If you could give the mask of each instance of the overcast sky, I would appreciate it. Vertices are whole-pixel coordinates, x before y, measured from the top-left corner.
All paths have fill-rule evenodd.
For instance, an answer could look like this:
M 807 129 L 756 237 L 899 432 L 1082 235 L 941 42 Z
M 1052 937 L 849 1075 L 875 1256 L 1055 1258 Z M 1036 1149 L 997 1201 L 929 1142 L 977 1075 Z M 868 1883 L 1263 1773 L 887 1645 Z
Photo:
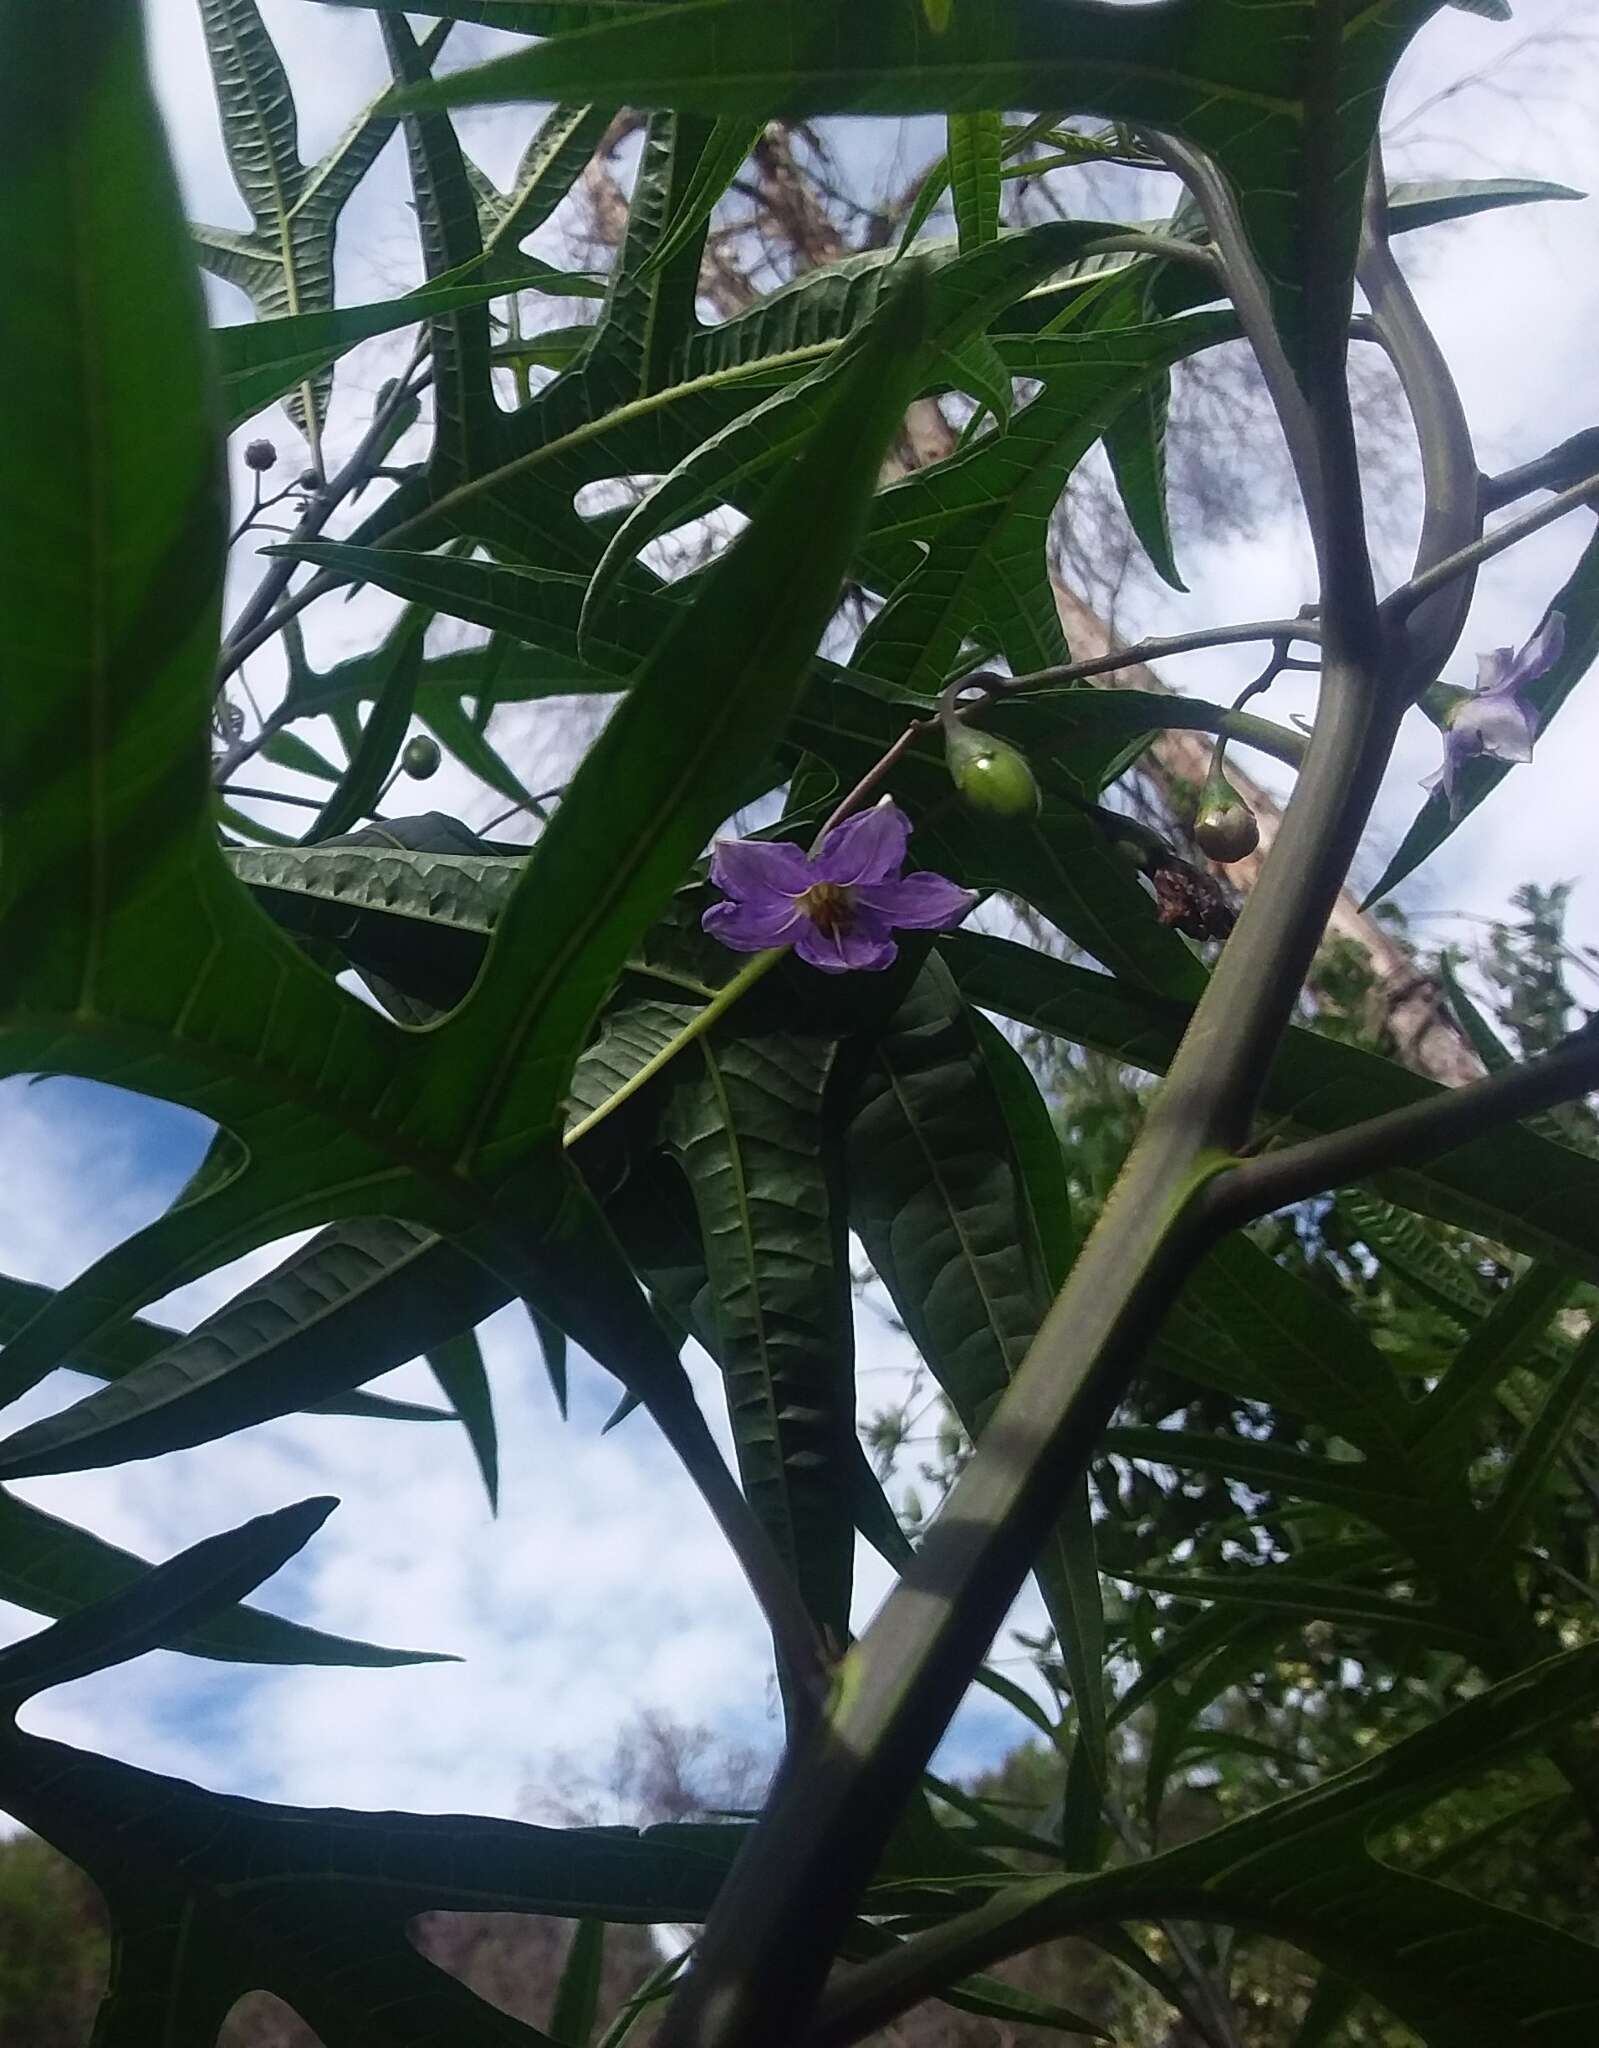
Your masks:
M 740 1740 L 776 1741 L 763 1630 L 704 1513 L 642 1416 L 602 1440 L 614 1383 L 577 1361 L 570 1422 L 560 1424 L 523 1317 L 508 1310 L 482 1333 L 500 1419 L 503 1481 L 500 1519 L 493 1521 L 458 1429 L 311 1418 L 258 1428 L 222 1444 L 119 1469 L 22 1484 L 17 1493 L 154 1559 L 287 1500 L 330 1491 L 344 1504 L 303 1556 L 269 1585 L 261 1603 L 330 1630 L 462 1656 L 464 1663 L 386 1672 L 255 1671 L 162 1654 L 52 1694 L 28 1711 L 28 1726 L 220 1788 L 302 1802 L 514 1814 L 570 1760 L 593 1769 L 640 1707 L 714 1725 Z M 1592 335 L 1599 331 L 1595 203 L 1510 212 L 1405 243 L 1401 253 L 1458 375 L 1486 469 L 1524 460 L 1599 418 Z M 1536 175 L 1599 191 L 1599 37 L 1590 8 L 1520 1 L 1512 28 L 1449 11 L 1420 38 L 1391 99 L 1406 175 Z M 0 1083 L 0 1139 L 13 1169 L 0 1185 L 0 1269 L 58 1284 L 165 1206 L 201 1154 L 208 1129 L 199 1119 L 83 1082 Z M 1516 883 L 1582 877 L 1592 867 L 1599 704 L 1578 694 L 1545 744 L 1404 896 L 1416 911 L 1492 916 Z M 271 0 L 262 8 L 294 73 L 307 159 L 329 143 L 384 77 L 376 23 L 363 13 Z M 246 223 L 223 159 L 194 0 L 148 0 L 158 80 L 191 213 L 216 224 Z M 1260 543 L 1187 547 L 1191 598 L 1155 601 L 1129 631 L 1291 613 L 1311 592 L 1305 543 L 1286 518 Z M 1546 533 L 1485 574 L 1453 680 L 1472 680 L 1472 650 L 1524 639 L 1588 536 L 1583 518 Z M 340 282 L 347 301 L 388 294 L 419 275 L 400 153 L 393 144 L 343 219 Z M 1401 744 L 1361 865 L 1371 875 L 1408 824 L 1440 743 L 1419 718 Z M 516 109 L 466 117 L 473 152 L 505 183 L 534 117 Z M 378 344 L 346 359 L 332 451 L 357 436 L 388 357 Z M 970 1769 L 1026 1731 L 986 1700 L 968 1709 L 944 1763 Z M 318 664 L 369 640 L 382 603 L 323 604 L 309 622 Z M 862 1328 L 863 1406 L 887 1399 L 904 1362 L 870 1317 Z M 1224 695 L 1239 683 L 1236 658 L 1198 656 L 1167 673 L 1179 685 Z M 167 1319 L 190 1321 L 235 1290 L 237 1271 L 163 1304 Z M 12 1427 L 85 1391 L 84 1381 L 60 1374 L 6 1418 Z M 484 816 L 448 771 L 426 788 L 424 804 Z M 1599 942 L 1599 888 L 1587 883 L 1576 898 L 1577 934 Z M 254 424 L 296 461 L 294 431 L 277 412 Z M 883 1592 L 886 1574 L 864 1557 L 860 1621 Z M 386 1391 L 433 1398 L 418 1365 L 383 1383 Z M 35 1619 L 0 1604 L 0 1641 L 31 1631 Z M 216 291 L 217 320 L 248 316 L 234 293 Z M 712 1373 L 697 1381 L 713 1416 L 721 1407 Z M 887 125 L 875 132 L 884 151 L 906 145 Z M 251 680 L 269 695 L 273 670 L 262 662 Z M 541 763 L 516 761 L 535 788 Z

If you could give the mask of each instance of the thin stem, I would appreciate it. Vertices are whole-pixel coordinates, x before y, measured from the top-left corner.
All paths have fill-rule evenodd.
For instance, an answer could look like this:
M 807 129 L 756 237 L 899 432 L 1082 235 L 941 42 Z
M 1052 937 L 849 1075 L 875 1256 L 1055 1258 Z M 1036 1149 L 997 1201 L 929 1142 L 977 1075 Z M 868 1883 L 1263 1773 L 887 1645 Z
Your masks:
M 265 721 L 245 671 L 242 666 L 238 673 L 240 685 L 259 728 L 264 725 Z
M 1186 652 L 1252 642 L 1303 640 L 1320 644 L 1323 630 L 1315 619 L 1302 617 L 1268 620 L 1195 630 L 1167 636 L 1155 636 L 1097 657 L 1030 672 L 1009 678 L 984 676 L 984 685 L 1005 691 L 1068 684 L 1127 667 L 1143 665 Z
M 1384 616 L 1402 620 L 1433 592 L 1578 508 L 1599 509 L 1599 471 L 1595 471 L 1539 507 L 1452 554 L 1394 591 L 1383 603 Z
M 563 796 L 569 785 L 564 783 L 540 792 L 533 793 L 526 799 L 512 804 L 489 820 L 482 828 L 484 834 L 494 830 L 512 816 L 530 810 L 544 822 L 548 822 L 547 815 L 542 807 L 547 801 Z
M 1599 1588 L 1593 1587 L 1542 1551 L 1530 1545 L 1520 1547 L 1517 1554 L 1565 1583 L 1569 1588 L 1590 1605 L 1599 1606 Z
M 814 844 L 818 845 L 833 828 L 864 805 L 867 798 L 875 793 L 887 776 L 920 734 L 936 725 L 938 720 L 934 717 L 911 722 L 874 765 L 844 797 L 820 827 Z
M 1185 241 L 1177 237 L 1149 233 L 1130 232 L 1100 237 L 1084 248 L 1084 257 L 1121 253 L 1185 262 L 1205 270 L 1219 290 L 1224 286 L 1223 268 L 1215 250 L 1204 244 Z
M 225 797 L 283 804 L 320 811 L 324 806 L 324 801 L 285 792 L 224 784 L 217 793 Z
M 250 509 L 228 537 L 227 547 L 231 548 L 252 526 L 262 510 L 262 476 L 258 470 L 253 473 L 252 503 Z
M 1243 2048 L 1238 2033 L 1236 2008 L 1224 1985 L 1217 1982 L 1180 1926 L 1167 1918 L 1156 1923 L 1191 1984 L 1201 2010 L 1192 2016 L 1211 2037 L 1215 2048 Z M 1146 1859 L 1151 1850 L 1138 1836 L 1120 1805 L 1108 1795 L 1102 1803 L 1107 1817 L 1134 1861 Z
M 1288 665 L 1289 659 L 1286 649 L 1287 641 L 1279 640 L 1274 644 L 1273 651 L 1259 674 L 1243 687 L 1235 698 L 1231 709 L 1238 714 L 1250 700 L 1270 689 L 1277 677 Z M 1232 735 L 1222 734 L 1223 741 Z M 1218 747 L 1218 758 L 1221 751 Z
M 567 1130 L 562 1143 L 569 1149 L 646 1086 L 688 1046 L 700 1037 L 789 951 L 787 946 L 759 952 L 697 1012 L 694 1018 L 598 1107 Z
M 305 511 L 291 538 L 297 545 L 317 537 L 344 496 L 365 476 L 395 413 L 411 394 L 412 380 L 427 353 L 428 339 L 425 331 L 386 402 L 375 409 L 372 421 L 346 464 L 308 498 Z M 298 563 L 277 559 L 267 569 L 226 636 L 217 680 L 225 680 L 261 643 L 282 627 L 282 617 L 274 617 L 274 610 L 288 588 Z M 296 611 L 311 598 L 315 580 L 297 595 Z M 222 772 L 231 772 L 238 762 L 225 757 Z
M 1241 1162 L 1207 1188 L 1202 1204 L 1213 1225 L 1226 1229 L 1276 1209 L 1397 1165 L 1412 1166 L 1451 1151 L 1509 1123 L 1577 1099 L 1599 1088 L 1599 1031 L 1582 1030 L 1545 1055 L 1354 1126 Z

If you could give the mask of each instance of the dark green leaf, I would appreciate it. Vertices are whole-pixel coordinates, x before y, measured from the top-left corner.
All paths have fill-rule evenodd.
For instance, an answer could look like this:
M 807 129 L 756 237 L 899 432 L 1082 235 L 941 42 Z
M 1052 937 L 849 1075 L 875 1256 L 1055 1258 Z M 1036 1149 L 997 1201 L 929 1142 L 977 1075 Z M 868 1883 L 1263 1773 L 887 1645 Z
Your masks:
M 151 1570 L 143 1560 L 0 1489 L 0 1597 L 31 1612 L 62 1619 L 136 1586 Z M 239 1606 L 220 1609 L 164 1645 L 190 1655 L 236 1663 L 345 1666 L 377 1668 L 450 1660 L 431 1653 L 387 1649 L 334 1636 L 261 1610 Z
M 1540 1490 L 1593 1392 L 1595 1361 L 1599 1354 L 1599 1336 L 1591 1331 L 1547 1389 L 1544 1400 L 1505 1472 L 1488 1514 L 1480 1546 L 1483 1556 L 1504 1559 L 1520 1540 Z
M 1060 1257 L 1058 1242 L 1047 1254 L 1003 1106 L 1016 1085 L 1009 1073 L 1002 1096 L 976 1025 L 937 957 L 930 958 L 908 999 L 881 1035 L 849 1131 L 850 1218 L 919 1351 L 969 1434 L 980 1441 L 983 1428 L 1042 1321 L 1053 1292 L 1044 1261 Z M 1068 1507 L 1037 1566 L 1042 1591 L 1074 1679 L 1082 1723 L 1090 1741 L 1103 1740 L 1099 1646 L 1103 1628 L 1086 1495 Z M 1038 1177 L 1045 1218 L 1059 1215 L 1042 1170 Z
M 6 1464 L 33 1472 L 89 1468 L 193 1445 L 340 1395 L 474 1325 L 502 1304 L 511 1292 L 474 1260 L 416 1226 L 373 1218 L 324 1232 L 186 1336 L 168 1331 L 136 1367 L 68 1409 L 19 1431 L 6 1444 Z
M 595 2025 L 603 1964 L 605 1928 L 603 1920 L 583 1918 L 575 1923 L 552 2009 L 549 2027 L 552 2039 L 568 2048 L 587 2048 Z
M 565 1331 L 531 1307 L 529 1312 L 540 1347 L 541 1354 L 561 1418 L 565 1421 L 568 1411 L 567 1346 Z
M 1123 509 L 1150 561 L 1167 585 L 1180 592 L 1188 590 L 1175 563 L 1169 517 L 1166 469 L 1166 435 L 1171 383 L 1169 372 L 1149 378 L 1135 398 L 1109 426 L 1103 440 Z
M 1106 1921 L 1176 1915 L 1273 1932 L 1373 1994 L 1433 2048 L 1480 2048 L 1485 2039 L 1536 2040 L 1548 2048 L 1584 2048 L 1599 2017 L 1599 1947 L 1381 1859 L 1369 1844 L 1469 1777 L 1525 1749 L 1591 1709 L 1599 1695 L 1599 1651 L 1590 1648 L 1550 1660 L 1491 1689 L 1363 1764 L 1165 1854 L 1088 1876 L 1018 1882 L 1010 1901 L 996 1900 L 844 1980 L 822 2005 L 823 2023 L 856 2028 L 868 2013 L 879 2025 L 922 1994 L 926 1980 Z
M 435 314 L 430 321 L 429 344 L 435 400 L 435 435 L 427 472 L 429 490 L 442 495 L 466 478 L 494 467 L 500 452 L 500 416 L 491 385 L 489 316 L 482 302 Z M 452 122 L 440 114 L 411 113 L 404 122 L 425 272 L 432 283 L 470 269 L 485 257 L 476 204 Z M 429 79 L 432 50 L 420 48 L 402 16 L 396 12 L 383 15 L 381 27 L 393 74 L 398 82 L 414 84 Z
M 497 1513 L 499 1482 L 498 1446 L 491 1392 L 477 1337 L 468 1330 L 434 1345 L 427 1354 L 429 1366 L 467 1432 L 484 1484 L 491 1511 Z
M 671 218 L 667 222 L 659 242 L 641 268 L 645 276 L 665 267 L 697 240 L 721 198 L 760 139 L 763 129 L 744 120 L 736 118 L 717 121 Z
M 203 1540 L 165 1564 L 136 1573 L 94 1603 L 80 1604 L 46 1629 L 0 1652 L 0 1697 L 11 1711 L 36 1693 L 130 1660 L 152 1649 L 181 1645 L 194 1629 L 244 1597 L 302 1548 L 339 1503 L 325 1496 L 264 1515 L 222 1535 Z
M 339 213 L 396 128 L 394 114 L 369 107 L 320 161 L 309 168 L 299 159 L 296 111 L 287 75 L 254 0 L 201 0 L 200 12 L 222 120 L 223 139 L 236 182 L 253 219 L 249 232 L 201 227 L 194 229 L 196 252 L 204 266 L 247 293 L 262 321 L 331 311 L 335 305 L 334 244 Z M 318 468 L 322 427 L 332 386 L 331 374 L 308 364 L 286 408 L 308 439 Z M 449 28 L 441 26 L 429 36 L 429 53 L 438 48 Z
M 745 1034 L 701 1040 L 700 1071 L 675 1088 L 665 1128 L 694 1194 L 704 1248 L 717 1340 L 743 1489 L 794 1577 L 816 1622 L 840 1645 L 847 1641 L 854 1544 L 851 1474 L 859 1450 L 854 1428 L 853 1328 L 844 1213 L 835 1196 L 837 1168 L 826 1101 L 839 1050 L 834 1038 Z
M 492 272 L 440 278 L 408 294 L 383 302 L 287 315 L 213 329 L 229 427 L 239 425 L 275 399 L 305 383 L 362 340 L 407 327 L 442 313 L 481 304 L 517 289 L 566 296 L 596 296 L 603 287 L 583 274 L 558 271 L 528 256 L 500 262 Z
M 948 179 L 954 205 L 960 249 L 963 255 L 998 237 L 1001 190 L 1002 121 L 998 112 L 982 111 L 948 116 Z
M 1113 13 L 1087 0 L 1013 0 L 1003 9 L 955 5 L 943 30 L 931 33 L 921 0 L 881 0 L 865 10 L 853 0 L 699 0 L 699 4 L 635 10 L 613 22 L 520 50 L 427 87 L 425 103 L 436 106 L 585 96 L 750 118 L 846 113 L 903 114 L 1046 106 L 1179 131 L 1216 161 L 1233 188 L 1250 244 L 1268 282 L 1278 324 L 1296 361 L 1309 357 L 1317 322 L 1346 319 L 1367 162 L 1387 77 L 1433 0 L 1389 0 L 1328 33 L 1315 0 L 1275 8 L 1269 34 L 1249 32 L 1228 0 L 1176 0 Z
M 308 842 L 322 841 L 343 834 L 374 811 L 384 785 L 397 760 L 410 725 L 422 660 L 426 615 L 412 612 L 387 644 L 389 667 L 344 773 L 317 818 Z
M 488 1165 L 495 1148 L 532 1130 L 553 1128 L 573 1065 L 599 1006 L 631 950 L 776 743 L 833 606 L 882 453 L 907 401 L 906 375 L 924 319 L 922 288 L 916 281 L 887 308 L 802 462 L 792 465 L 750 528 L 704 578 L 695 603 L 681 612 L 586 758 L 497 923 L 483 977 L 468 1002 L 433 1034 L 435 1100 L 420 1111 L 457 1119 L 463 1160 Z

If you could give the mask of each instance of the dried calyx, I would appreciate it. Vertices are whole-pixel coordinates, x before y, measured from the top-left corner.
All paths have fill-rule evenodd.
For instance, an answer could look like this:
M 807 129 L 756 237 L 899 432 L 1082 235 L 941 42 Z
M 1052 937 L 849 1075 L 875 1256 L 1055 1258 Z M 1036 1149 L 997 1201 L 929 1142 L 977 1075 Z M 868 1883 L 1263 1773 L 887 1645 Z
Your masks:
M 1157 921 L 1199 942 L 1224 940 L 1231 932 L 1237 915 L 1218 884 L 1175 851 L 1162 836 L 1138 820 L 1098 807 L 1088 807 L 1115 851 L 1137 868 L 1150 883 L 1155 899 Z

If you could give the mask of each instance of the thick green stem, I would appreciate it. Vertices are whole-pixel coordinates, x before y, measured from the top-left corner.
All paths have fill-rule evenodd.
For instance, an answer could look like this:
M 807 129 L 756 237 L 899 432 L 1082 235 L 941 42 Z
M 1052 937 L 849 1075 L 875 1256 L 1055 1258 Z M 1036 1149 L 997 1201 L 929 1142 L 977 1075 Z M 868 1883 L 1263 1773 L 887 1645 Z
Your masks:
M 776 2048 L 797 2037 L 832 1950 L 920 1773 L 1053 1521 L 1138 1365 L 1148 1340 L 1211 1234 L 1193 1198 L 1244 1138 L 1266 1072 L 1367 813 L 1393 736 L 1369 665 L 1345 652 L 1332 632 L 1322 714 L 1285 824 L 1099 1225 L 914 1563 L 845 1664 L 823 1729 L 784 1769 L 766 1819 L 739 1863 L 702 1943 L 700 1962 L 662 2037 L 663 2048 Z
M 755 954 L 742 969 L 723 985 L 683 1028 L 602 1103 L 566 1131 L 562 1143 L 569 1149 L 640 1091 L 703 1034 L 787 953 L 788 947 L 778 947 Z
M 1348 304 L 1323 306 L 1325 337 L 1302 382 L 1286 359 L 1228 189 L 1205 161 L 1176 143 L 1168 152 L 1198 195 L 1227 268 L 1229 286 L 1278 408 L 1315 533 L 1322 580 L 1323 686 L 1317 723 L 1297 790 L 1258 881 L 1099 1222 L 915 1560 L 841 1669 L 823 1726 L 786 1759 L 763 1821 L 736 1865 L 703 1935 L 699 1958 L 660 2035 L 660 2048 L 783 2048 L 800 2039 L 840 1939 L 922 1770 L 1175 1295 L 1213 1235 L 1197 1196 L 1245 1141 L 1261 1089 L 1370 809 L 1397 727 L 1396 693 L 1381 690 L 1379 632 L 1342 356 Z M 1317 279 L 1317 297 L 1348 294 L 1336 279 Z
M 1376 1118 L 1241 1163 L 1207 1189 L 1204 1208 L 1218 1226 L 1227 1229 L 1272 1210 L 1380 1172 L 1391 1165 L 1420 1165 L 1509 1123 L 1571 1102 L 1599 1088 L 1599 1034 L 1585 1030 L 1539 1058 Z

